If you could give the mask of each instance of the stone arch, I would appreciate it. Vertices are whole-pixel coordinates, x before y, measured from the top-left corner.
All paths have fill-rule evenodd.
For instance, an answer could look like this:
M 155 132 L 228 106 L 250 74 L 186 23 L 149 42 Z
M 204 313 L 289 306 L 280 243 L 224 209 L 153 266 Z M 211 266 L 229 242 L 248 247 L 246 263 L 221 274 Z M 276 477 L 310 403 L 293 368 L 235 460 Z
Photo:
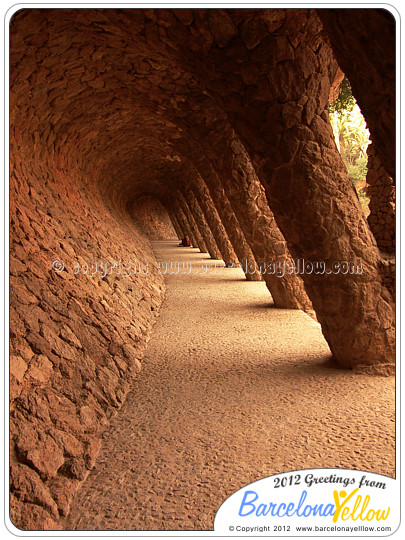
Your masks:
M 394 299 L 386 280 L 381 255 L 335 146 L 326 111 L 330 90 L 339 65 L 349 78 L 368 123 L 378 157 L 389 175 L 394 179 L 395 89 L 393 22 L 384 10 L 242 9 L 23 9 L 12 17 L 10 31 L 10 199 L 11 443 L 12 519 L 17 526 L 28 530 L 57 528 L 68 511 L 75 490 L 94 465 L 99 446 L 99 436 L 122 403 L 139 371 L 141 357 L 166 289 L 150 244 L 130 216 L 135 202 L 145 193 L 164 204 L 179 236 L 189 234 L 193 245 L 230 264 L 239 263 L 254 267 L 271 232 L 277 236 L 275 245 L 287 245 L 291 257 L 330 264 L 336 261 L 362 264 L 362 273 L 303 274 L 289 292 L 308 295 L 337 364 L 346 367 L 368 366 L 391 369 L 394 362 Z M 133 255 L 145 265 L 129 280 L 113 278 L 119 273 L 131 272 L 130 260 Z M 244 214 L 236 193 L 245 187 L 240 197 L 246 205 L 255 199 L 256 207 Z M 262 280 L 260 272 L 245 272 L 247 280 Z M 353 45 L 362 68 L 350 61 Z M 269 246 L 262 256 L 273 256 Z M 35 493 L 22 488 L 34 485 Z

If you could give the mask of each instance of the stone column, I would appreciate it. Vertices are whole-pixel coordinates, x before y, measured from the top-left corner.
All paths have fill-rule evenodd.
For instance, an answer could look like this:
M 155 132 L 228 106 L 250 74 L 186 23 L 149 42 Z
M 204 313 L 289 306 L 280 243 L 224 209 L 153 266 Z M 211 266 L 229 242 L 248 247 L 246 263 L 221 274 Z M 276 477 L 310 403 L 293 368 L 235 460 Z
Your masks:
M 212 259 L 222 259 L 221 254 L 218 249 L 217 245 L 210 229 L 207 223 L 196 198 L 193 191 L 188 187 L 186 190 L 187 199 L 189 206 L 194 218 L 203 238 L 205 244 Z
M 239 141 L 235 141 L 234 148 L 238 148 L 239 153 L 235 155 L 235 163 L 232 173 L 232 178 L 226 174 L 222 176 L 226 192 L 247 240 L 258 263 L 266 265 L 262 275 L 277 307 L 312 311 L 312 305 L 306 293 L 302 279 L 295 272 L 287 273 L 294 268 L 294 262 L 290 254 L 285 240 L 279 228 L 269 207 L 263 187 L 260 183 L 251 165 L 247 160 Z
M 173 208 L 177 219 L 183 232 L 183 237 L 188 236 L 193 247 L 198 247 L 197 242 L 194 236 L 193 232 L 181 206 L 179 200 L 173 199 Z
M 199 174 L 197 173 L 192 182 L 191 187 L 199 203 L 207 222 L 209 225 L 218 247 L 221 254 L 221 259 L 224 260 L 226 267 L 238 266 L 239 262 L 231 243 L 210 195 L 209 190 Z
M 353 93 L 366 120 L 378 156 L 388 174 L 395 179 L 396 123 L 397 114 L 396 109 L 396 21 L 394 17 L 387 9 L 328 9 L 320 8 L 317 12 L 323 24 L 333 48 L 334 54 L 340 66 L 350 81 Z
M 230 119 L 248 151 L 253 164 L 266 192 L 268 200 L 293 256 L 313 263 L 325 263 L 327 271 L 322 275 L 307 270 L 302 277 L 326 339 L 336 360 L 343 366 L 393 364 L 395 352 L 394 312 L 391 294 L 382 284 L 379 269 L 380 256 L 353 187 L 335 144 L 326 109 L 331 82 L 331 73 L 336 71 L 332 52 L 322 36 L 322 25 L 313 12 L 307 11 L 297 27 L 297 10 L 285 10 L 284 20 L 271 25 L 255 16 L 245 25 L 247 55 L 243 62 L 237 54 L 225 47 L 223 52 L 233 58 L 230 63 L 221 63 L 220 70 L 225 71 L 237 61 L 241 80 L 250 78 L 253 64 L 256 70 L 255 87 L 234 82 L 232 89 L 224 72 L 222 79 L 228 82 L 221 87 L 215 82 L 212 88 L 220 97 Z M 216 50 L 207 55 L 205 65 L 218 70 Z M 237 85 L 239 99 L 231 99 Z M 269 27 L 272 32 L 278 24 L 277 32 L 269 36 Z M 259 34 L 255 25 L 261 24 Z
M 186 235 L 182 229 L 172 208 L 168 206 L 165 207 L 169 216 L 175 230 L 179 240 L 182 240 L 185 236 Z
M 245 274 L 247 280 L 256 281 L 262 280 L 261 274 L 257 267 L 256 261 L 241 229 L 239 223 L 225 194 L 218 177 L 210 162 L 196 146 L 190 144 L 190 140 L 176 140 L 176 149 L 183 157 L 188 156 L 188 174 L 194 179 L 196 175 L 193 172 L 200 176 L 203 180 L 207 187 L 212 200 L 241 266 Z
M 208 253 L 208 249 L 205 243 L 197 224 L 191 211 L 188 203 L 186 199 L 182 193 L 179 190 L 177 194 L 179 201 L 179 203 L 183 211 L 187 221 L 191 229 L 196 242 L 195 246 L 199 248 L 202 253 Z
M 396 267 L 395 260 L 395 187 L 393 179 L 386 172 L 375 152 L 374 145 L 370 144 L 367 150 L 368 157 L 367 188 L 367 193 L 370 198 L 368 222 L 381 253 L 381 259 L 379 268 L 383 283 L 389 290 L 393 298 L 395 298 L 395 271 Z
M 214 204 L 223 224 L 232 245 L 247 279 L 251 281 L 261 281 L 262 277 L 258 268 L 253 254 L 246 240 L 239 223 L 220 183 L 218 178 L 216 182 L 207 181 L 208 177 L 205 180 Z
M 292 271 L 294 267 L 294 262 L 290 254 L 285 240 L 275 220 L 266 198 L 265 192 L 255 172 L 247 154 L 240 141 L 225 123 L 220 129 L 207 130 L 202 134 L 200 125 L 194 133 L 198 147 L 203 148 L 205 156 L 210 156 L 212 167 L 216 170 L 246 239 L 261 270 L 262 276 L 272 296 L 275 305 L 280 308 L 301 309 L 307 311 L 313 315 L 313 307 L 306 293 L 301 277 Z M 213 154 L 213 150 L 217 151 L 217 155 Z
M 175 215 L 173 215 L 173 219 L 172 222 L 177 234 L 179 240 L 181 240 L 185 237 L 182 235 L 182 231 L 179 223 Z

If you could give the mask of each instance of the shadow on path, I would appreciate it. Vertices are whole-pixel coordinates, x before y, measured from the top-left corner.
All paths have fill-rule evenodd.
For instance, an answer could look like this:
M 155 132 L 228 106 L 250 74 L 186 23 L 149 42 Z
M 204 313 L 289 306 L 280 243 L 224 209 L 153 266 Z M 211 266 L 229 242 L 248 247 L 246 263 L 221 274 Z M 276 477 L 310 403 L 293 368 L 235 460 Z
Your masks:
M 242 269 L 224 269 L 223 274 L 166 275 L 167 295 L 143 360 L 143 369 L 122 408 L 112 420 L 110 427 L 103 437 L 103 447 L 96 465 L 76 497 L 66 524 L 67 530 L 211 530 L 216 512 L 226 497 L 250 482 L 276 473 L 305 468 L 338 467 L 367 470 L 394 477 L 394 378 L 372 377 L 335 368 L 330 361 L 330 352 L 317 323 L 301 311 L 270 309 L 269 294 L 264 282 L 242 282 Z M 204 257 L 192 249 L 178 247 L 176 242 L 153 242 L 159 260 L 191 264 L 196 267 Z

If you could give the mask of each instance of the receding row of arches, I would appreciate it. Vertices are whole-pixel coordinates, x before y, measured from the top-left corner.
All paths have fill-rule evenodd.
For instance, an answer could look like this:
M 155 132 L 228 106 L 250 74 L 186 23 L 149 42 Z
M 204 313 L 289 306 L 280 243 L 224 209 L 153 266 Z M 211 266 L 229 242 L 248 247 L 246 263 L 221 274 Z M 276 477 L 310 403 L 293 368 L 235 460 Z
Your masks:
M 138 367 L 142 347 L 163 297 L 164 284 L 146 237 L 166 211 L 178 238 L 189 237 L 193 246 L 228 265 L 241 265 L 248 280 L 264 280 L 277 308 L 302 309 L 318 320 L 336 363 L 344 367 L 368 366 L 392 372 L 395 360 L 394 300 L 395 108 L 395 18 L 384 9 L 88 9 L 22 9 L 16 12 L 10 20 L 10 142 L 11 294 L 12 454 L 14 462 L 15 521 L 25 528 L 53 526 L 68 506 L 59 492 L 66 482 L 72 492 L 85 475 L 97 452 L 92 436 L 105 427 L 110 408 L 119 406 Z M 326 109 L 343 73 L 348 77 L 371 133 L 369 172 L 371 215 L 366 219 L 335 143 Z M 86 262 L 90 257 L 116 259 L 133 255 L 151 261 L 150 274 L 134 286 L 104 277 L 96 282 L 72 273 L 72 261 Z M 335 263 L 361 266 L 361 272 L 285 272 L 283 276 L 257 270 L 271 264 L 292 268 L 296 260 L 330 266 Z M 46 491 L 27 509 L 20 491 L 23 478 L 44 483 Z M 50 429 L 70 434 L 62 442 Z M 65 410 L 63 422 L 52 412 Z

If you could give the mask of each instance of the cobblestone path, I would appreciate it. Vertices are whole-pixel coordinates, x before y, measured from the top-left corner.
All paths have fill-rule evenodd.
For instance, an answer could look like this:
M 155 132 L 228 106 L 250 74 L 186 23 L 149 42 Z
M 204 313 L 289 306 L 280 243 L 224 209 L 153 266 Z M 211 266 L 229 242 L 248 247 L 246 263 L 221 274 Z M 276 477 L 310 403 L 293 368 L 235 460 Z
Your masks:
M 196 275 L 167 275 L 167 295 L 142 363 L 143 369 L 124 405 L 103 437 L 103 446 L 95 468 L 83 484 L 74 501 L 65 526 L 66 530 L 210 530 L 217 510 L 226 497 L 250 482 L 272 474 L 304 468 L 335 467 L 358 469 L 394 476 L 394 378 L 375 377 L 338 369 L 331 364 L 329 350 L 322 336 L 319 325 L 303 312 L 271 308 L 271 299 L 263 282 L 246 282 L 240 269 L 211 270 L 204 274 L 202 267 Z M 195 272 L 202 263 L 216 263 L 194 249 L 177 247 L 177 242 L 153 242 L 158 260 L 191 263 Z

